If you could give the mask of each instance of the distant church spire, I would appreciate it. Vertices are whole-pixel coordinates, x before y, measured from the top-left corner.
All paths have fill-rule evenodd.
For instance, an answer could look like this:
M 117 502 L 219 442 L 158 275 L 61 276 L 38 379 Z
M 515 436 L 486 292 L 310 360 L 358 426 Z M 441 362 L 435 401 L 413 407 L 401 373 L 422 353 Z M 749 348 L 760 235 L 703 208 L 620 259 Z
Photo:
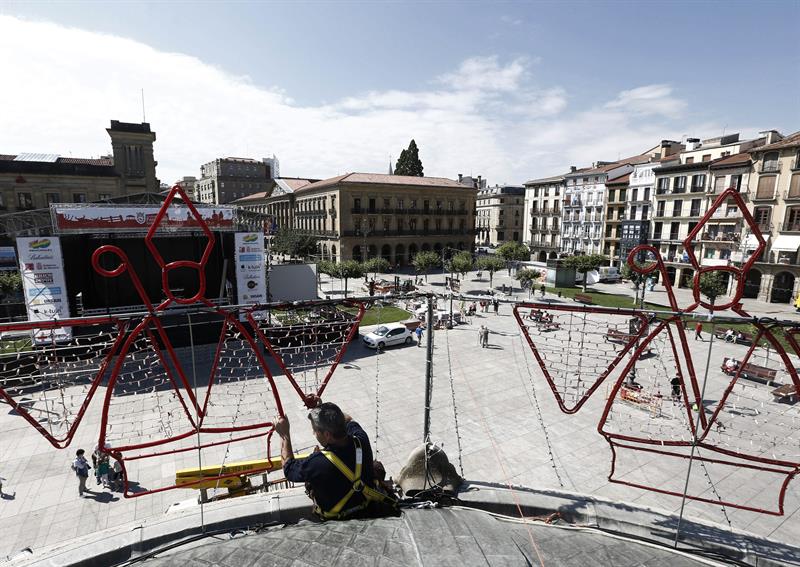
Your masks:
M 393 175 L 392 161 L 392 157 L 390 154 L 389 159 L 388 175 Z

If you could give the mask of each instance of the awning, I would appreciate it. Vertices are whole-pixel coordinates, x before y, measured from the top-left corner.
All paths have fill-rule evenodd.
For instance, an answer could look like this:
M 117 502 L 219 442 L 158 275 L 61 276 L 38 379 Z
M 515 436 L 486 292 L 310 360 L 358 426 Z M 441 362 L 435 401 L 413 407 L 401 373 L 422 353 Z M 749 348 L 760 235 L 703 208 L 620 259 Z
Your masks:
M 749 251 L 750 250 L 754 250 L 758 247 L 759 243 L 755 235 L 753 234 L 748 234 L 745 240 L 745 249 Z M 761 234 L 766 242 L 769 242 L 770 236 L 769 234 Z
M 771 249 L 778 252 L 797 252 L 800 247 L 800 235 L 779 235 L 774 242 Z

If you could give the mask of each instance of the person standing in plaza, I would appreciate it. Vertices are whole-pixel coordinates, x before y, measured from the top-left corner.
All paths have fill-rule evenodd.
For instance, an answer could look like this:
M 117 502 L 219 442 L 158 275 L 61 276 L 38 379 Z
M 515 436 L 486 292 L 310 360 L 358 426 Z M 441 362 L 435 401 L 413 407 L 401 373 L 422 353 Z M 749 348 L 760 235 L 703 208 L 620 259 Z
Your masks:
M 499 307 L 499 301 L 496 297 L 493 301 L 493 307 L 495 315 L 498 315 Z
M 695 326 L 695 340 L 699 340 L 703 341 L 702 334 L 701 335 L 703 328 L 702 323 L 698 322 L 697 322 Z
M 482 348 L 488 348 L 488 341 L 489 331 L 488 326 L 482 325 L 480 331 L 480 343 Z
M 415 329 L 415 333 L 417 340 L 417 346 L 420 347 L 422 346 L 423 330 L 421 325 Z
M 542 283 L 540 287 L 541 297 L 544 298 L 545 296 L 545 285 L 543 284 Z
M 76 457 L 72 464 L 72 470 L 75 472 L 78 479 L 78 486 L 79 496 L 82 497 L 85 492 L 91 492 L 86 486 L 86 483 L 89 473 L 90 466 L 84 455 L 85 455 L 85 451 L 79 448 L 76 452 Z

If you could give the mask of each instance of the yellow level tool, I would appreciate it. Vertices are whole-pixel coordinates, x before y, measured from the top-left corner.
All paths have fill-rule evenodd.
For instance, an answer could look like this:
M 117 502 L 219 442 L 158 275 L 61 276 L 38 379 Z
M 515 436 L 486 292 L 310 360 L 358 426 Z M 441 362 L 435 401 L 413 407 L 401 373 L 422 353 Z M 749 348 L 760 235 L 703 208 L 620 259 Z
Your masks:
M 283 464 L 281 457 L 275 457 L 270 459 L 236 462 L 220 465 L 213 465 L 177 470 L 175 485 L 193 489 L 224 488 L 237 488 L 242 487 L 247 476 L 261 474 L 271 471 L 281 469 Z M 307 454 L 299 454 L 294 457 L 300 459 L 307 457 Z M 220 479 L 219 476 L 236 475 Z

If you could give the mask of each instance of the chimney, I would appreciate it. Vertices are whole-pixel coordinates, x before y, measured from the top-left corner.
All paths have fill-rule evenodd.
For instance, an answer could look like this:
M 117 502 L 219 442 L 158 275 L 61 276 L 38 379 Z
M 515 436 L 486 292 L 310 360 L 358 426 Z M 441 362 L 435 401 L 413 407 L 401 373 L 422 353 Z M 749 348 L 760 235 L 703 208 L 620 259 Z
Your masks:
M 458 176 L 458 182 L 461 183 L 463 178 L 463 174 L 459 173 Z
M 482 176 L 480 175 L 478 175 L 477 180 L 477 185 L 479 189 L 482 188 Z
M 683 144 L 678 143 L 680 142 L 669 140 L 662 140 L 661 143 L 660 154 L 660 158 L 664 158 L 678 153 L 684 148 Z
M 765 145 L 768 145 L 779 141 L 783 139 L 783 136 L 776 130 L 769 130 L 763 131 L 758 133 L 766 138 Z
M 577 168 L 577 167 L 573 165 L 571 166 L 570 167 L 570 173 L 572 173 L 576 172 Z

